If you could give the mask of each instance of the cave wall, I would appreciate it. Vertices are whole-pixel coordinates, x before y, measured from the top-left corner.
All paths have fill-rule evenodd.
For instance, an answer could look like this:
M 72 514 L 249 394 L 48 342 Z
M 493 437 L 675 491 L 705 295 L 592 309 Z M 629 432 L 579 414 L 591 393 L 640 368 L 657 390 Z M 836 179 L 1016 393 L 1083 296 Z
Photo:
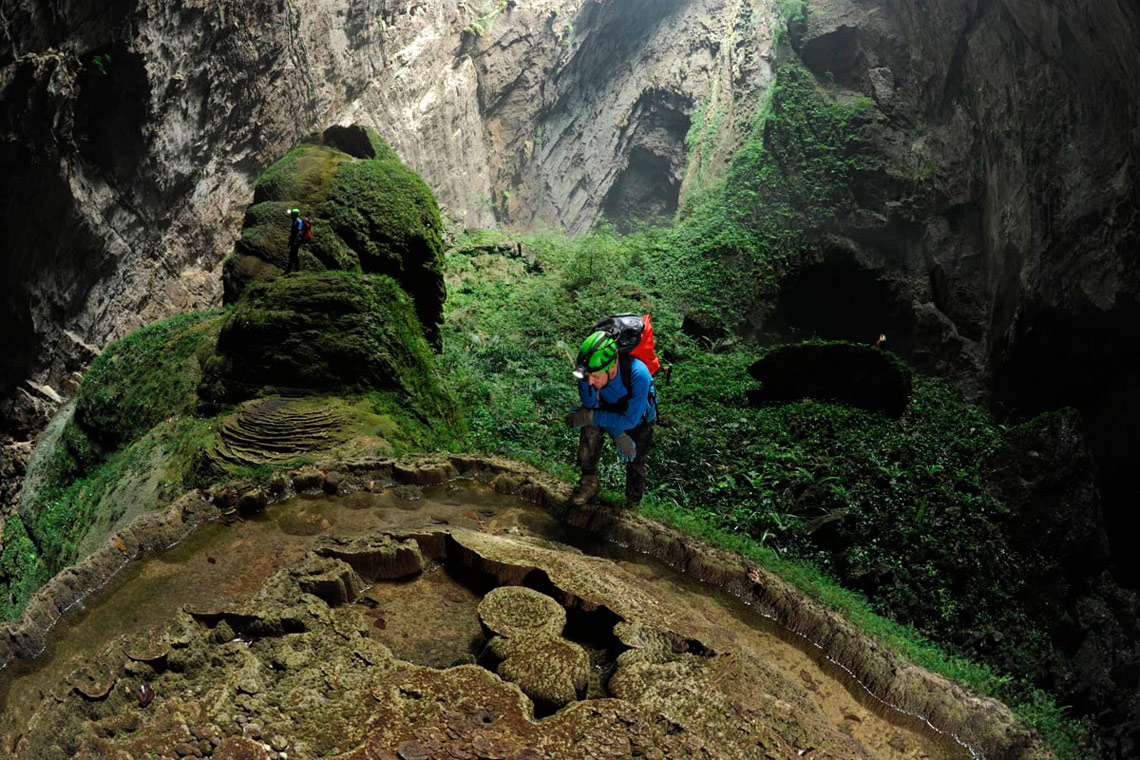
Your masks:
M 869 167 L 854 178 L 851 189 L 860 212 L 811 230 L 817 241 L 811 260 L 790 276 L 781 298 L 762 318 L 772 325 L 836 338 L 851 325 L 837 311 L 828 318 L 811 309 L 810 296 L 827 275 L 873 279 L 880 291 L 872 318 L 882 322 L 890 344 L 923 370 L 957 378 L 965 388 L 1014 420 L 1068 405 L 1081 409 L 1100 475 L 1110 536 L 1116 536 L 1116 556 L 1127 556 L 1125 538 L 1140 527 L 1125 486 L 1140 429 L 1140 343 L 1134 329 L 1140 322 L 1140 81 L 1140 9 L 1135 4 L 1070 0 L 809 0 L 805 20 L 790 25 L 790 51 L 831 93 L 869 97 L 873 104 Z M 1132 583 L 1140 580 L 1140 570 L 1120 568 Z

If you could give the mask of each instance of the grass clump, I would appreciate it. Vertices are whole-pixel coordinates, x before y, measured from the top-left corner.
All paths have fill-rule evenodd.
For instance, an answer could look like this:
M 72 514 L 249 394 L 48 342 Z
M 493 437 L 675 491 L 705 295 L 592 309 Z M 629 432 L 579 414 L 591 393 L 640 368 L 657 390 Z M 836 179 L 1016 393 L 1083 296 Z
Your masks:
M 30 595 L 51 577 L 51 571 L 40 555 L 38 549 L 31 539 L 19 514 L 11 514 L 5 521 L 0 538 L 0 620 L 10 620 L 18 616 Z

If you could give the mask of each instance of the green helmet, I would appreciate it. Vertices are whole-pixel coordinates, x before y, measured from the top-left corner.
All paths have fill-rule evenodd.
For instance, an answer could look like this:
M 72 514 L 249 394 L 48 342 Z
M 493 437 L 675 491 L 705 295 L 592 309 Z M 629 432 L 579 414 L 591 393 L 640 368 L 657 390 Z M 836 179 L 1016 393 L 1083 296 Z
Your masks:
M 605 371 L 612 367 L 617 358 L 618 353 L 617 344 L 614 338 L 604 331 L 597 331 L 592 334 L 582 343 L 578 353 L 574 376 L 581 380 L 589 374 Z

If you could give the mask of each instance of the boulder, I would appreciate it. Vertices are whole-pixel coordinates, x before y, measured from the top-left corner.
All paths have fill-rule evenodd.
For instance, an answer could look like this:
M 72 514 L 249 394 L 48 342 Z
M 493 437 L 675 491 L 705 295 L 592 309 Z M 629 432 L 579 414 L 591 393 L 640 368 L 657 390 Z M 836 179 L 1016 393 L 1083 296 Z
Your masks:
M 216 354 L 207 361 L 199 394 L 205 403 L 219 408 L 242 400 L 275 394 L 298 395 L 352 393 L 380 390 L 393 392 L 410 408 L 437 422 L 454 418 L 454 403 L 438 378 L 433 354 L 425 341 L 409 298 L 391 277 L 347 272 L 308 272 L 250 285 L 221 328 Z
M 504 586 L 491 590 L 479 605 L 478 611 L 481 622 L 490 633 L 508 637 L 542 634 L 559 637 L 566 623 L 566 611 L 559 603 L 550 597 L 528 588 L 520 586 Z
M 489 645 L 494 654 L 503 659 L 496 671 L 503 679 L 515 683 L 532 700 L 554 708 L 560 708 L 578 699 L 585 694 L 590 672 L 590 659 L 581 645 L 562 638 L 540 634 L 533 634 L 509 638 L 496 636 Z

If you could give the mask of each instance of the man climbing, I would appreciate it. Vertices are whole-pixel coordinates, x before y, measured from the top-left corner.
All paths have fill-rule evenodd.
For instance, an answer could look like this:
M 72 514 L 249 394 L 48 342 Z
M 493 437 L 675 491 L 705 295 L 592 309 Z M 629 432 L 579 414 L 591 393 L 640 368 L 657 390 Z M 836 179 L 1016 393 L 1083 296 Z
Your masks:
M 291 226 L 289 240 L 289 257 L 287 266 L 283 274 L 287 274 L 293 271 L 299 271 L 299 249 L 303 241 L 304 233 L 304 222 L 300 216 L 300 212 L 298 208 L 293 208 L 288 211 L 291 218 Z
M 647 474 L 646 458 L 653 439 L 653 429 L 657 414 L 656 396 L 652 374 L 644 361 L 620 349 L 612 331 L 597 330 L 583 342 L 578 354 L 574 374 L 578 380 L 581 405 L 566 418 L 568 426 L 581 429 L 578 456 L 581 479 L 570 498 L 570 505 L 580 506 L 594 498 L 601 490 L 597 467 L 601 452 L 603 430 L 610 435 L 626 467 L 625 493 L 627 506 L 637 506 L 644 492 Z M 649 351 L 652 352 L 652 332 L 649 328 Z

